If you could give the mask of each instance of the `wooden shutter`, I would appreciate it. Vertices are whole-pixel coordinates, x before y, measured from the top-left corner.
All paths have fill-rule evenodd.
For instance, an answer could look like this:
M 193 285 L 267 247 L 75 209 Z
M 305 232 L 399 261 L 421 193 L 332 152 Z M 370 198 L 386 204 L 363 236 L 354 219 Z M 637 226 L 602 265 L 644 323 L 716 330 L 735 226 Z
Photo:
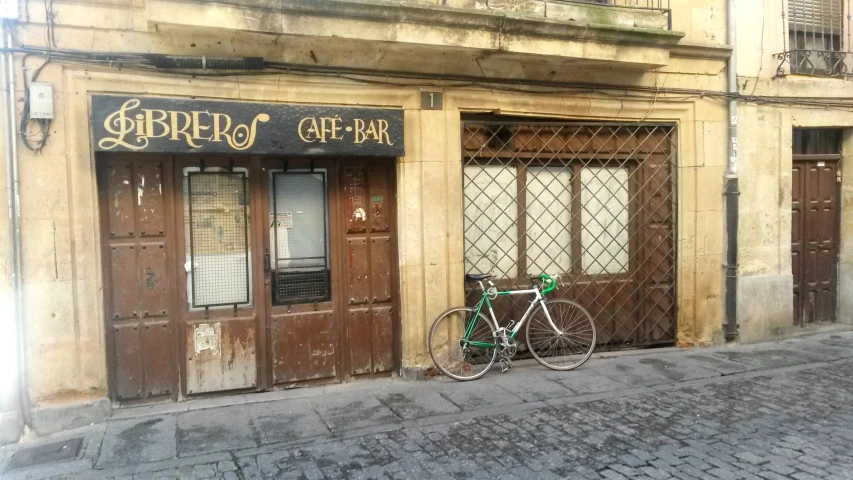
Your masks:
M 793 31 L 808 32 L 827 34 L 841 34 L 843 19 L 845 14 L 842 0 L 788 0 L 788 11 L 789 29 Z

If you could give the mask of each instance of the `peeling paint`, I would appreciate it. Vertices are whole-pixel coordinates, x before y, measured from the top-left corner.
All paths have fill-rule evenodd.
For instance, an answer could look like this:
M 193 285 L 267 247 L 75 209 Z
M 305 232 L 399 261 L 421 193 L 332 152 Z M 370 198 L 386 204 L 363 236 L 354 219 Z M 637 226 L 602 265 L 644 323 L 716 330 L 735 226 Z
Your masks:
M 145 183 L 145 178 L 144 176 L 140 176 L 140 183 L 137 188 L 137 197 L 138 205 L 141 206 L 141 202 L 142 200 Z

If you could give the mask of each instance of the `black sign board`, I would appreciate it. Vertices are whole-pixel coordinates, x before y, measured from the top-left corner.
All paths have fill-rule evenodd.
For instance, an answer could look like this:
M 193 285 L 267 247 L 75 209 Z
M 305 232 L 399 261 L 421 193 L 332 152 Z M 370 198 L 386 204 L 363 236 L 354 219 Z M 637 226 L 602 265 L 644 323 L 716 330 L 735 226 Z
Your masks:
M 105 95 L 95 95 L 92 99 L 92 120 L 95 151 L 174 153 L 231 153 L 297 155 L 346 155 L 399 157 L 404 156 L 403 110 L 397 109 L 361 108 L 306 105 L 217 101 L 152 97 L 132 97 Z

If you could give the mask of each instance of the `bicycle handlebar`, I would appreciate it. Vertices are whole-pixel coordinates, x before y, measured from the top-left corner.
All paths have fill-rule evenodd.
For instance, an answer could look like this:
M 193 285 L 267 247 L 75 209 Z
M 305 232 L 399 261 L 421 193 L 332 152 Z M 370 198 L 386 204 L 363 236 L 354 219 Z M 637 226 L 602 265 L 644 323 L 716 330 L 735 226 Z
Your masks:
M 537 278 L 533 278 L 534 282 L 537 280 L 541 281 L 543 284 L 543 288 L 541 291 L 541 295 L 546 295 L 550 293 L 557 288 L 557 284 L 556 280 L 552 277 L 546 274 L 542 274 Z

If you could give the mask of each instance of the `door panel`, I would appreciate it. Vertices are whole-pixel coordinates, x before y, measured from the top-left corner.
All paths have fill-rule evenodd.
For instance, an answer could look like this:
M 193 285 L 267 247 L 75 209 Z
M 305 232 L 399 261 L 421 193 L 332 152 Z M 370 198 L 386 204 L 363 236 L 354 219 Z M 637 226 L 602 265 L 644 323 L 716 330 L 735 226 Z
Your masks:
M 265 253 L 269 258 L 265 275 L 265 285 L 270 309 L 271 357 L 272 383 L 276 384 L 335 379 L 339 373 L 340 323 L 337 306 L 338 292 L 333 288 L 332 273 L 334 269 L 329 239 L 334 233 L 329 220 L 334 210 L 334 170 L 330 161 L 301 162 L 289 161 L 286 168 L 267 169 L 265 196 L 269 229 L 265 238 Z
M 813 160 L 795 157 L 792 173 L 792 228 L 791 232 L 794 316 L 794 324 L 799 326 L 835 320 L 837 286 L 838 222 L 838 205 L 837 160 Z
M 394 201 L 393 194 L 394 164 L 389 162 L 382 164 L 348 164 L 342 168 L 343 207 L 345 238 L 343 243 L 347 260 L 346 286 L 348 313 L 344 318 L 349 346 L 349 374 L 356 375 L 390 371 L 393 367 L 394 338 L 393 329 L 394 308 L 392 304 L 393 249 Z
M 257 367 L 255 349 L 256 341 L 255 337 L 256 321 L 254 317 L 219 319 L 215 321 L 188 324 L 186 330 L 188 351 L 187 374 L 187 393 L 192 394 L 250 388 L 256 386 L 256 378 Z
M 171 335 L 172 310 L 171 287 L 173 282 L 167 259 L 173 241 L 166 233 L 169 185 L 164 185 L 164 177 L 170 175 L 171 159 L 166 157 L 128 156 L 110 156 L 98 158 L 99 184 L 103 217 L 105 304 L 108 326 L 111 380 L 110 387 L 112 398 L 124 401 L 145 399 L 173 393 L 177 384 L 175 361 L 176 348 Z
M 179 188 L 183 204 L 180 272 L 185 287 L 182 291 L 183 339 L 186 358 L 186 393 L 192 394 L 253 388 L 258 385 L 257 338 L 259 311 L 256 302 L 254 275 L 261 261 L 252 253 L 258 251 L 253 246 L 252 215 L 257 215 L 256 206 L 252 204 L 251 187 L 258 180 L 249 163 L 230 158 L 200 158 L 186 160 L 180 164 Z

